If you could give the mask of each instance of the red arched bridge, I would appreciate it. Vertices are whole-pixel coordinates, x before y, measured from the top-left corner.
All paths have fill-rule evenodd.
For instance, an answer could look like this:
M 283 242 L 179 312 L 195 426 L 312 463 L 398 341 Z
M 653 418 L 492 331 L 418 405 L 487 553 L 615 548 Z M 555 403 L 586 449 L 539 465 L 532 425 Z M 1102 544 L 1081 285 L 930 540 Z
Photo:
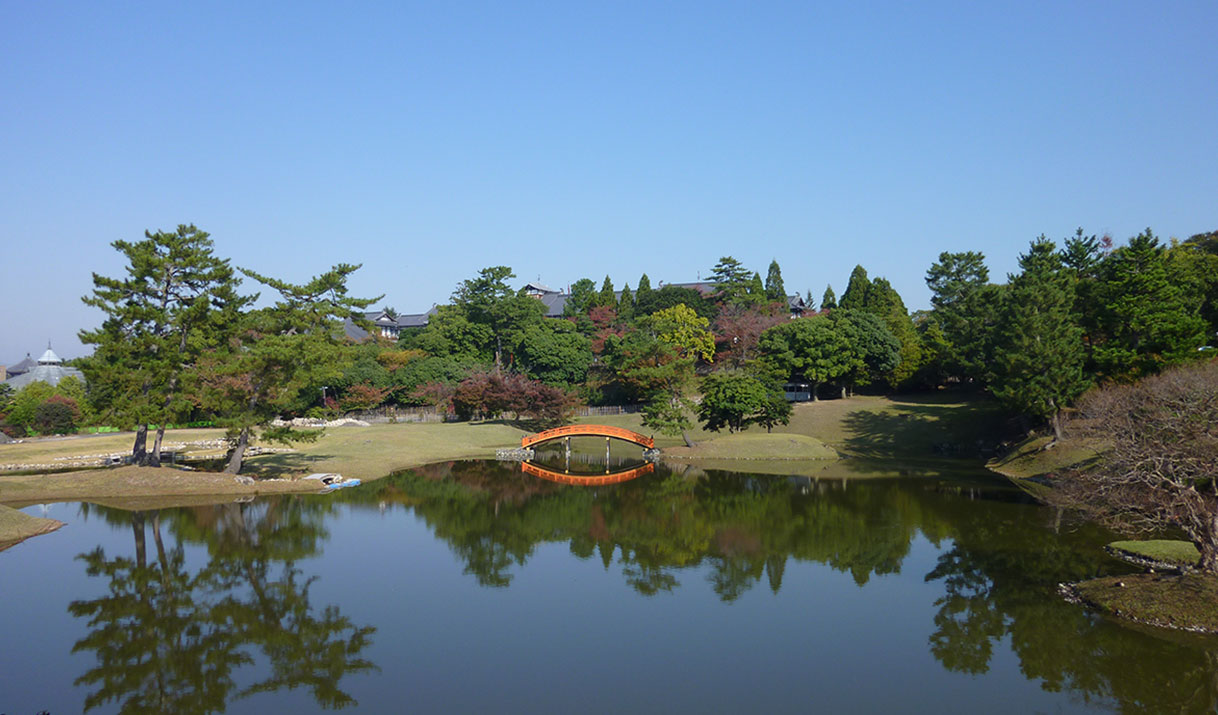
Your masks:
M 621 440 L 637 444 L 647 449 L 654 449 L 654 439 L 650 437 L 623 428 L 603 425 L 587 424 L 580 424 L 554 428 L 523 437 L 521 441 L 521 447 L 526 448 L 555 439 L 582 436 L 597 436 Z

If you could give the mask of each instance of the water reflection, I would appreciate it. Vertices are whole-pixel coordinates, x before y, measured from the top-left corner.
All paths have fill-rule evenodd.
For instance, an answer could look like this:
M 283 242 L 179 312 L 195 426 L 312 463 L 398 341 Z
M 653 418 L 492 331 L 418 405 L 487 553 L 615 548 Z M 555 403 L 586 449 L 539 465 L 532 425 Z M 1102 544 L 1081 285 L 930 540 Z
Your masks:
M 1004 671 L 1004 656 L 1017 658 L 1019 674 L 1047 691 L 1066 693 L 1070 703 L 1134 712 L 1213 712 L 1218 705 L 1218 640 L 1139 631 L 1100 618 L 1055 597 L 1057 583 L 1126 570 L 1099 550 L 1111 535 L 1031 502 L 1023 493 L 980 475 L 861 480 L 752 474 L 655 465 L 651 473 L 626 482 L 576 488 L 536 477 L 513 464 L 464 460 L 437 464 L 320 497 L 278 497 L 248 503 L 136 512 L 85 505 L 86 516 L 120 527 L 132 546 L 119 556 L 98 548 L 79 555 L 89 576 L 106 584 L 103 596 L 73 601 L 69 612 L 89 628 L 74 648 L 96 660 L 75 682 L 89 690 L 85 707 L 126 712 L 219 712 L 254 694 L 301 689 L 321 708 L 352 706 L 363 688 L 397 689 L 397 679 L 345 679 L 376 668 L 368 657 L 374 627 L 354 622 L 336 606 L 315 604 L 301 561 L 319 555 L 336 520 L 368 520 L 396 510 L 407 512 L 446 546 L 467 578 L 454 579 L 466 589 L 438 589 L 427 618 L 450 619 L 453 629 L 435 628 L 435 641 L 376 643 L 396 670 L 423 650 L 429 658 L 454 647 L 447 639 L 480 644 L 461 654 L 461 668 L 477 665 L 483 637 L 458 630 L 464 619 L 440 611 L 469 609 L 469 586 L 498 590 L 482 606 L 524 607 L 507 597 L 571 580 L 578 564 L 551 556 L 532 584 L 506 593 L 544 545 L 557 544 L 594 570 L 611 573 L 658 613 L 669 603 L 697 610 L 710 594 L 730 636 L 704 641 L 764 661 L 748 647 L 771 648 L 786 661 L 799 657 L 776 636 L 743 641 L 759 611 L 785 604 L 769 594 L 816 598 L 824 585 L 807 579 L 812 563 L 848 576 L 840 584 L 848 593 L 901 589 L 900 629 L 927 634 L 913 646 L 935 672 L 973 676 Z M 419 543 L 384 544 L 362 569 L 369 600 L 392 602 L 374 621 L 387 629 L 408 605 L 377 578 L 379 569 L 414 577 L 427 559 L 414 559 Z M 887 652 L 888 642 L 851 644 L 852 630 L 837 644 L 860 649 L 843 657 Z M 527 636 L 547 651 L 553 623 L 529 622 Z M 885 616 L 846 606 L 840 613 L 859 620 Z M 334 559 L 312 559 L 307 568 L 326 575 Z M 600 603 L 580 601 L 577 614 L 597 613 Z M 438 668 L 417 677 L 464 677 Z M 555 604 L 554 623 L 574 622 Z M 447 559 L 428 567 L 456 573 Z M 835 636 L 807 627 L 810 638 Z M 475 627 L 494 630 L 494 623 L 483 619 Z
M 316 553 L 325 539 L 323 502 L 280 498 L 254 503 L 220 505 L 143 513 L 86 505 L 86 513 L 114 524 L 131 523 L 135 557 L 108 556 L 101 547 L 80 555 L 88 575 L 108 582 L 105 597 L 71 602 L 69 613 L 87 621 L 90 633 L 75 644 L 72 652 L 93 652 L 97 663 L 75 681 L 92 689 L 84 701 L 86 710 L 114 702 L 122 713 L 222 713 L 231 699 L 284 689 L 305 688 L 322 708 L 340 708 L 356 703 L 338 684 L 345 675 L 375 669 L 372 663 L 360 657 L 376 628 L 354 624 L 333 604 L 317 609 L 310 601 L 311 578 L 304 578 L 294 562 Z M 188 568 L 185 545 L 206 544 L 208 559 L 200 568 Z M 238 688 L 237 671 L 253 664 L 260 679 Z M 151 532 L 154 554 L 149 559 L 147 537 Z
M 926 538 L 940 553 L 924 582 L 942 584 L 943 592 L 934 602 L 933 628 L 926 647 L 947 671 L 978 675 L 991 670 L 995 650 L 1008 640 L 1023 673 L 1049 692 L 1067 691 L 1086 703 L 1111 705 L 1114 699 L 1124 711 L 1212 712 L 1218 705 L 1218 643 L 1212 638 L 1178 638 L 1158 632 L 1145 634 L 1090 614 L 1055 597 L 1057 583 L 1127 570 L 1098 549 L 1112 535 L 1031 503 L 1022 493 L 995 481 L 926 479 L 850 481 L 753 475 L 691 469 L 679 474 L 660 465 L 651 476 L 612 486 L 576 489 L 537 480 L 497 463 L 466 461 L 435 465 L 380 481 L 340 496 L 353 504 L 408 505 L 464 564 L 464 571 L 484 587 L 506 588 L 541 543 L 563 542 L 578 559 L 599 559 L 607 571 L 615 567 L 634 591 L 646 597 L 697 585 L 682 582 L 700 572 L 721 601 L 731 603 L 759 585 L 779 593 L 790 562 L 816 562 L 848 574 L 860 589 L 876 578 L 901 572 L 916 537 Z
M 577 486 L 602 486 L 626 482 L 653 473 L 655 468 L 654 463 L 647 463 L 631 468 L 599 475 L 574 474 L 567 471 L 560 472 L 532 462 L 521 462 L 521 471 L 532 476 L 562 484 Z

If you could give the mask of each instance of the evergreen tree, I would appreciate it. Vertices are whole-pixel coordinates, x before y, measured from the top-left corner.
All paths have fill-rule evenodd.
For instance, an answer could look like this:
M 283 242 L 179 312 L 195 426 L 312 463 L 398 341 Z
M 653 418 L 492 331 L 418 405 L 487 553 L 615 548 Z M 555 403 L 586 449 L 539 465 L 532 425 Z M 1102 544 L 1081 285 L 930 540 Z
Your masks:
M 712 269 L 711 281 L 716 285 L 716 299 L 726 304 L 732 305 L 745 304 L 754 302 L 753 287 L 749 271 L 737 260 L 730 256 L 724 256 Z
M 779 264 L 776 259 L 771 261 L 768 271 L 765 283 L 765 291 L 768 299 L 773 302 L 785 301 L 787 297 Z
M 596 298 L 595 302 L 596 306 L 605 307 L 616 309 L 617 305 L 617 301 L 615 291 L 610 277 L 606 275 L 599 293 Z
M 747 270 L 740 261 L 730 256 L 723 256 L 712 269 L 711 280 L 722 287 L 739 286 L 747 283 L 750 276 Z
M 238 474 L 257 427 L 262 441 L 285 443 L 314 440 L 320 435 L 317 431 L 304 432 L 287 427 L 268 427 L 273 420 L 293 402 L 301 389 L 324 383 L 341 375 L 345 365 L 343 321 L 356 316 L 380 298 L 364 300 L 347 295 L 346 279 L 359 265 L 340 264 L 304 285 L 294 285 L 242 269 L 243 274 L 277 291 L 281 299 L 272 306 L 243 314 L 239 330 L 226 345 L 200 360 L 201 403 L 218 414 L 221 424 L 226 427 L 232 449 L 225 472 Z
M 993 341 L 998 325 L 1000 304 L 1005 294 L 1003 288 L 988 284 L 989 273 L 984 263 L 984 255 L 979 252 L 949 253 L 945 251 L 927 272 L 926 281 L 932 292 L 931 302 L 935 309 L 935 316 L 951 349 L 949 363 L 945 368 L 950 374 L 987 384 L 992 372 Z
M 80 331 L 81 342 L 97 346 L 93 355 L 82 361 L 81 367 L 107 416 L 123 425 L 137 428 L 131 457 L 136 464 L 157 466 L 165 424 L 192 408 L 183 395 L 183 383 L 201 352 L 223 342 L 233 329 L 239 312 L 254 299 L 236 294 L 240 282 L 227 261 L 214 256 L 210 235 L 191 225 L 179 225 L 174 232 L 146 232 L 144 241 L 115 241 L 111 245 L 128 259 L 127 277 L 115 279 L 93 274 L 94 293 L 81 299 L 87 304 L 103 311 L 107 316 L 100 328 Z M 148 424 L 158 425 L 154 447 L 148 452 L 146 444 Z
M 564 305 L 563 315 L 569 317 L 574 317 L 586 314 L 597 298 L 595 284 L 591 279 L 581 278 L 571 286 L 570 293 Z
M 635 302 L 628 283 L 624 285 L 618 300 L 617 312 L 619 320 L 626 322 L 630 321 L 634 315 L 634 306 Z
M 864 310 L 868 301 L 868 295 L 871 285 L 866 270 L 860 265 L 856 265 L 850 276 L 847 288 L 838 304 L 839 308 L 851 310 Z
M 821 310 L 834 310 L 837 306 L 837 299 L 831 285 L 827 285 L 826 289 L 822 297 L 821 306 Z
M 1056 439 L 1061 437 L 1060 412 L 1089 386 L 1083 370 L 1084 356 L 1083 334 L 1075 312 L 1074 278 L 1064 265 L 1052 242 L 1043 235 L 1031 243 L 1029 250 L 1019 258 L 1021 274 L 1009 277 L 1009 297 L 1003 308 L 1003 334 L 996 347 L 997 372 L 992 392 L 1003 403 L 1024 414 L 1051 422 Z
M 645 306 L 651 302 L 653 294 L 653 290 L 648 276 L 645 272 L 640 278 L 634 298 L 634 311 L 636 315 L 642 314 L 645 310 Z
M 1195 356 L 1199 347 L 1206 343 L 1206 324 L 1199 315 L 1200 297 L 1185 294 L 1169 276 L 1166 250 L 1148 228 L 1141 234 L 1130 239 L 1129 244 L 1113 253 L 1105 263 L 1100 295 L 1104 302 L 1102 325 L 1107 340 L 1095 349 L 1097 361 L 1108 376 L 1135 376 L 1151 374 Z
M 748 284 L 746 293 L 747 297 L 751 303 L 763 303 L 769 300 L 759 273 L 755 272 L 754 273 Z
M 1104 260 L 1101 241 L 1094 235 L 1086 236 L 1080 226 L 1074 236 L 1066 239 L 1059 254 L 1065 271 L 1072 278 L 1075 300 L 1074 311 L 1084 332 L 1083 340 L 1091 370 L 1095 369 L 1091 346 L 1101 341 L 1100 332 L 1102 301 L 1098 299 L 1099 281 L 1099 272 Z
M 868 293 L 869 298 L 866 310 L 882 319 L 890 331 L 900 343 L 900 363 L 886 376 L 890 386 L 895 388 L 907 382 L 921 367 L 923 360 L 922 344 L 909 313 L 900 296 L 886 279 L 877 277 L 873 281 Z

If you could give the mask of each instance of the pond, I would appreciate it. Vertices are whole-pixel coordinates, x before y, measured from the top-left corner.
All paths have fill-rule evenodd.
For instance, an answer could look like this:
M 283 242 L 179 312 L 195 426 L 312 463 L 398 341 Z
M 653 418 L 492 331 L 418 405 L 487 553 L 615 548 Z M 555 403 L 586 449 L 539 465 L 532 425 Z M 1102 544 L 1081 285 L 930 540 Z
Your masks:
M 516 463 L 461 461 L 436 464 L 326 495 L 281 497 L 155 510 L 136 504 L 58 504 L 24 510 L 65 520 L 67 527 L 0 553 L 0 712 L 306 712 L 343 707 L 366 712 L 580 711 L 603 712 L 852 712 L 1213 711 L 1218 700 L 1218 641 L 1127 628 L 1057 599 L 1057 583 L 1130 570 L 1101 551 L 1112 535 L 1040 505 L 987 472 L 911 470 L 903 477 L 840 478 L 870 472 L 866 465 L 835 465 L 802 477 L 661 466 L 626 482 L 575 486 L 525 474 Z

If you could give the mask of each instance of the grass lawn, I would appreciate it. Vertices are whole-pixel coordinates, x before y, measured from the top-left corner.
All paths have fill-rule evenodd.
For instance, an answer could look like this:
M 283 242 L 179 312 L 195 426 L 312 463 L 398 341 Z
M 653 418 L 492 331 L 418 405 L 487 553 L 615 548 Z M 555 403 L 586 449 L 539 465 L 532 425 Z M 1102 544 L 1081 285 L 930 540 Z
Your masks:
M 1137 563 L 1149 562 L 1172 567 L 1191 567 L 1198 563 L 1201 555 L 1191 542 L 1174 540 L 1146 540 L 1144 541 L 1116 541 L 1107 545 L 1107 550 L 1117 557 Z
M 0 464 L 40 465 L 51 464 L 64 458 L 111 454 L 129 454 L 133 446 L 134 432 L 121 432 L 92 436 L 79 435 L 68 437 L 30 438 L 18 444 L 0 444 Z M 181 429 L 166 431 L 163 449 L 182 449 L 187 452 L 202 454 L 216 454 L 220 449 L 185 445 L 191 442 L 218 440 L 224 436 L 224 429 Z M 150 432 L 148 445 L 151 449 L 155 434 Z
M 1048 450 L 1043 448 L 1053 440 L 1050 436 L 1028 438 L 1006 455 L 987 464 L 988 468 L 1006 476 L 1016 478 L 1028 478 L 1058 472 L 1094 459 L 1098 454 L 1095 445 L 1080 441 L 1062 440 Z
M 880 396 L 857 396 L 844 400 L 830 400 L 794 404 L 790 425 L 774 427 L 773 434 L 794 434 L 815 438 L 845 456 L 879 459 L 897 458 L 923 460 L 936 458 L 935 445 L 949 444 L 956 448 L 953 457 L 977 457 L 977 443 L 991 443 L 1002 426 L 1003 419 L 994 402 L 974 399 L 966 400 L 949 392 L 916 395 Z M 582 418 L 576 422 L 597 423 L 622 427 L 655 436 L 657 447 L 672 447 L 684 444 L 681 438 L 659 435 L 642 425 L 640 414 Z M 716 433 L 696 428 L 690 433 L 696 443 L 730 437 L 726 432 Z M 742 435 L 765 434 L 761 428 L 753 427 Z
M 1194 573 L 1175 575 L 1149 573 L 1095 579 L 1077 584 L 1073 587 L 1080 600 L 1103 613 L 1145 624 L 1162 627 L 1214 633 L 1218 633 L 1218 577 Z

